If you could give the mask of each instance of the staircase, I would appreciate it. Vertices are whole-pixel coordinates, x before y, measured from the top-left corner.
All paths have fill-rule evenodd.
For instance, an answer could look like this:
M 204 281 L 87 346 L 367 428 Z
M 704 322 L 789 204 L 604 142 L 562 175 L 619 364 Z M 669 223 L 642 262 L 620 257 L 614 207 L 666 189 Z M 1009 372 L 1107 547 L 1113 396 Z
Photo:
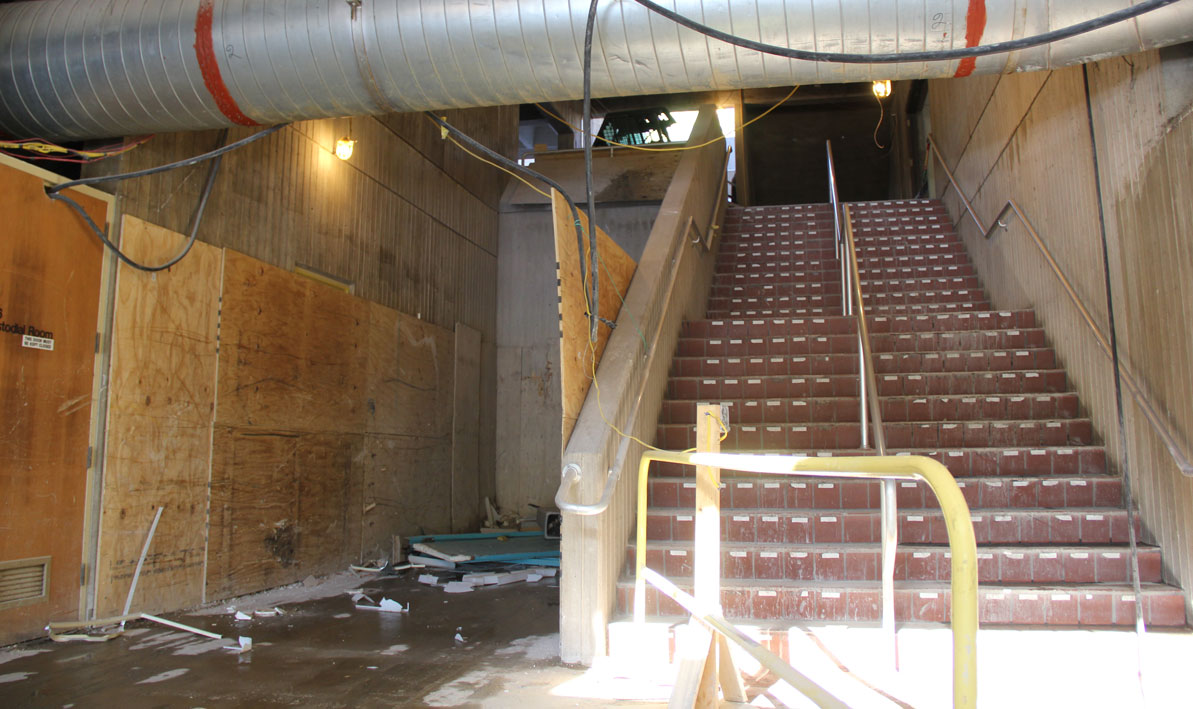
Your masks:
M 1135 622 L 1127 522 L 1120 479 L 1107 474 L 1106 455 L 1031 311 L 993 311 L 942 205 L 934 200 L 856 203 L 851 208 L 888 450 L 937 458 L 955 475 L 971 510 L 978 545 L 979 619 L 985 625 L 1113 626 Z M 730 430 L 721 450 L 793 452 L 824 456 L 872 454 L 861 449 L 856 325 L 841 313 L 842 294 L 830 206 L 824 204 L 729 209 L 705 320 L 684 324 L 659 422 L 656 444 L 676 451 L 694 446 L 696 404 L 721 401 L 730 405 Z M 879 483 L 746 475 L 722 471 L 722 600 L 726 617 L 752 621 L 879 621 L 881 616 Z M 943 518 L 927 485 L 902 481 L 898 486 L 898 549 L 895 567 L 897 621 L 948 622 L 950 558 Z M 647 564 L 691 590 L 694 484 L 691 467 L 655 463 L 649 490 Z M 1161 549 L 1140 544 L 1138 558 L 1148 625 L 1185 625 L 1183 594 L 1161 582 Z M 647 614 L 682 617 L 682 608 L 648 587 Z M 617 595 L 622 612 L 632 608 L 633 544 Z

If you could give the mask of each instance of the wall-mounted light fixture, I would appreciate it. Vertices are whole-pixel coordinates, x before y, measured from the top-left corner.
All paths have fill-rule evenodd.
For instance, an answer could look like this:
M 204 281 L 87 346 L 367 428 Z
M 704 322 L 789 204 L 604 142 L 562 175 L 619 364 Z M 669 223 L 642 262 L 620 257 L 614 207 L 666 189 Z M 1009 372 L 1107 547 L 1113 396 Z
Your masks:
M 335 150 L 335 156 L 342 160 L 347 160 L 352 156 L 354 147 L 356 141 L 348 136 L 344 136 L 336 141 Z
M 885 80 L 881 81 L 874 81 L 872 85 L 872 90 L 875 96 L 880 99 L 887 97 L 891 94 L 891 84 L 890 80 Z

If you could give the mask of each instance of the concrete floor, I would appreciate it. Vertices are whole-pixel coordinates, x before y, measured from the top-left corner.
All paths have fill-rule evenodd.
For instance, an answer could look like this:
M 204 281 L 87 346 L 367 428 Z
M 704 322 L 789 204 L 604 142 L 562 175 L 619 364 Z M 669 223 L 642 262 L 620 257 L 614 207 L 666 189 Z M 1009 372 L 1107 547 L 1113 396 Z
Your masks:
M 0 707 L 384 707 L 407 706 L 470 707 L 610 706 L 610 699 L 556 696 L 550 691 L 584 675 L 584 670 L 562 666 L 558 660 L 558 588 L 553 579 L 452 595 L 407 579 L 361 579 L 343 573 L 311 588 L 300 586 L 234 601 L 243 612 L 280 606 L 284 615 L 237 622 L 223 605 L 194 614 L 170 614 L 171 619 L 222 634 L 225 640 L 211 640 L 144 621 L 131 624 L 125 635 L 105 643 L 34 641 L 0 649 Z M 346 589 L 360 586 L 376 600 L 382 595 L 411 606 L 408 615 L 355 610 Z M 252 651 L 241 655 L 223 648 L 241 635 L 252 637 Z M 637 701 L 616 704 L 641 707 Z
M 675 669 L 643 661 L 628 651 L 588 669 L 564 666 L 558 660 L 558 588 L 553 579 L 450 595 L 407 578 L 379 579 L 343 573 L 314 584 L 289 587 L 230 602 L 242 612 L 281 607 L 281 616 L 236 621 L 225 604 L 169 617 L 223 635 L 223 640 L 211 640 L 143 621 L 131 624 L 125 635 L 105 643 L 56 643 L 40 640 L 0 649 L 0 707 L 399 707 L 412 706 L 528 709 L 534 707 L 660 707 L 669 695 Z M 1141 649 L 1133 633 L 1119 630 L 984 629 L 979 632 L 979 696 L 983 707 L 1189 707 L 1186 676 L 1193 640 L 1190 631 L 1150 632 Z M 789 629 L 788 643 L 794 663 L 856 706 L 950 706 L 951 637 L 946 627 L 906 627 L 899 629 L 901 672 L 887 673 L 882 636 L 877 629 L 833 625 Z M 759 681 L 746 685 L 754 706 L 811 706 L 784 684 L 762 677 L 756 664 L 744 659 L 738 666 Z M 354 588 L 410 605 L 408 615 L 355 609 L 347 591 Z M 224 649 L 242 635 L 252 637 L 253 649 L 243 655 Z M 1146 700 L 1141 696 L 1137 670 L 1143 659 Z M 849 694 L 863 684 L 882 691 Z

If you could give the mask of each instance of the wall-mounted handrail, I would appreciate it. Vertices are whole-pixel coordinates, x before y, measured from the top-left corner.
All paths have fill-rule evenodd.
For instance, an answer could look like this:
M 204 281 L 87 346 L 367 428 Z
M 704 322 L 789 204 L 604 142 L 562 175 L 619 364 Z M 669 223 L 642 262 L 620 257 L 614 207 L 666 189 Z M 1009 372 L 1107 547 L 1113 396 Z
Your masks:
M 1069 280 L 1031 222 L 1022 209 L 1013 199 L 1008 199 L 989 228 L 984 226 L 950 170 L 933 138 L 928 135 L 927 144 L 941 166 L 969 215 L 985 239 L 990 240 L 997 229 L 1008 229 L 1002 218 L 1012 212 L 1019 220 L 1057 279 L 1071 302 L 1076 308 L 1104 354 L 1113 359 L 1113 352 L 1107 339 Z M 1130 365 L 1122 358 L 1120 353 L 1119 365 L 1122 383 L 1148 422 L 1164 444 L 1183 476 L 1193 477 L 1193 457 L 1189 453 L 1188 445 L 1177 435 L 1176 429 L 1166 417 L 1159 413 L 1153 403 L 1154 397 L 1144 390 Z
M 842 205 L 839 199 L 831 141 L 826 141 L 830 201 L 833 209 L 834 233 L 841 270 L 843 315 L 856 314 L 858 330 L 859 414 L 862 448 L 869 448 L 868 423 L 873 425 L 876 451 L 880 455 L 886 455 L 885 438 L 861 285 L 856 246 L 848 206 Z M 881 484 L 880 500 L 881 506 L 882 602 L 882 627 L 887 638 L 894 667 L 898 666 L 897 636 L 895 627 L 894 574 L 898 537 L 896 489 L 895 481 L 889 480 Z
M 615 490 L 620 476 L 621 466 L 616 466 L 609 470 L 604 488 L 601 496 L 597 502 L 588 505 L 570 502 L 566 499 L 572 487 L 580 480 L 582 472 L 580 466 L 576 463 L 570 463 L 562 470 L 562 480 L 554 498 L 556 506 L 561 512 L 568 512 L 583 516 L 591 516 L 601 514 L 607 508 Z
M 815 457 L 800 455 L 773 455 L 656 451 L 643 452 L 639 465 L 638 498 L 635 561 L 634 622 L 645 623 L 646 499 L 650 463 L 654 461 L 727 469 L 760 474 L 896 481 L 921 481 L 927 483 L 939 501 L 946 526 L 951 555 L 951 587 L 950 606 L 953 641 L 953 691 L 954 707 L 976 707 L 976 632 L 978 627 L 976 543 L 967 503 L 951 473 L 938 461 L 922 456 Z

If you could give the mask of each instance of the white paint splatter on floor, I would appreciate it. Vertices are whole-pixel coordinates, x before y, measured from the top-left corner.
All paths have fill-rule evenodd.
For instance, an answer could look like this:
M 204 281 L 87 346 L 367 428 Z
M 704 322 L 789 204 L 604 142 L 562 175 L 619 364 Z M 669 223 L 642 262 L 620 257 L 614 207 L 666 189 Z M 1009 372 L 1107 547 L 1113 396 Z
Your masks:
M 145 684 L 156 683 L 176 678 L 186 674 L 189 670 L 189 668 L 180 668 L 172 670 L 166 671 L 137 682 L 136 684 Z
M 225 638 L 209 639 L 201 640 L 180 645 L 174 650 L 172 654 L 178 656 L 193 656 L 205 653 L 213 650 L 217 650 L 228 644 L 229 639 Z
M 26 679 L 30 676 L 38 673 L 35 672 L 17 672 L 0 675 L 0 684 L 1 684 L 19 681 Z
M 526 659 L 533 661 L 552 659 L 559 656 L 559 638 L 557 634 L 538 636 L 530 636 L 514 640 L 509 646 L 495 651 L 495 655 L 502 655 L 523 654 Z
M 129 650 L 138 650 L 164 647 L 194 638 L 192 634 L 179 631 L 177 632 L 166 632 L 148 636 L 143 640 L 131 646 Z
M 389 647 L 384 650 L 382 650 L 380 654 L 385 655 L 396 655 L 409 649 L 409 646 L 405 644 L 397 644 Z
M 477 670 L 468 673 L 448 683 L 437 690 L 425 696 L 423 700 L 427 706 L 438 707 L 454 707 L 463 705 L 471 700 L 479 688 L 489 681 L 493 675 L 489 670 Z
M 47 649 L 32 649 L 14 648 L 6 650 L 0 650 L 0 665 L 10 661 L 50 651 Z

